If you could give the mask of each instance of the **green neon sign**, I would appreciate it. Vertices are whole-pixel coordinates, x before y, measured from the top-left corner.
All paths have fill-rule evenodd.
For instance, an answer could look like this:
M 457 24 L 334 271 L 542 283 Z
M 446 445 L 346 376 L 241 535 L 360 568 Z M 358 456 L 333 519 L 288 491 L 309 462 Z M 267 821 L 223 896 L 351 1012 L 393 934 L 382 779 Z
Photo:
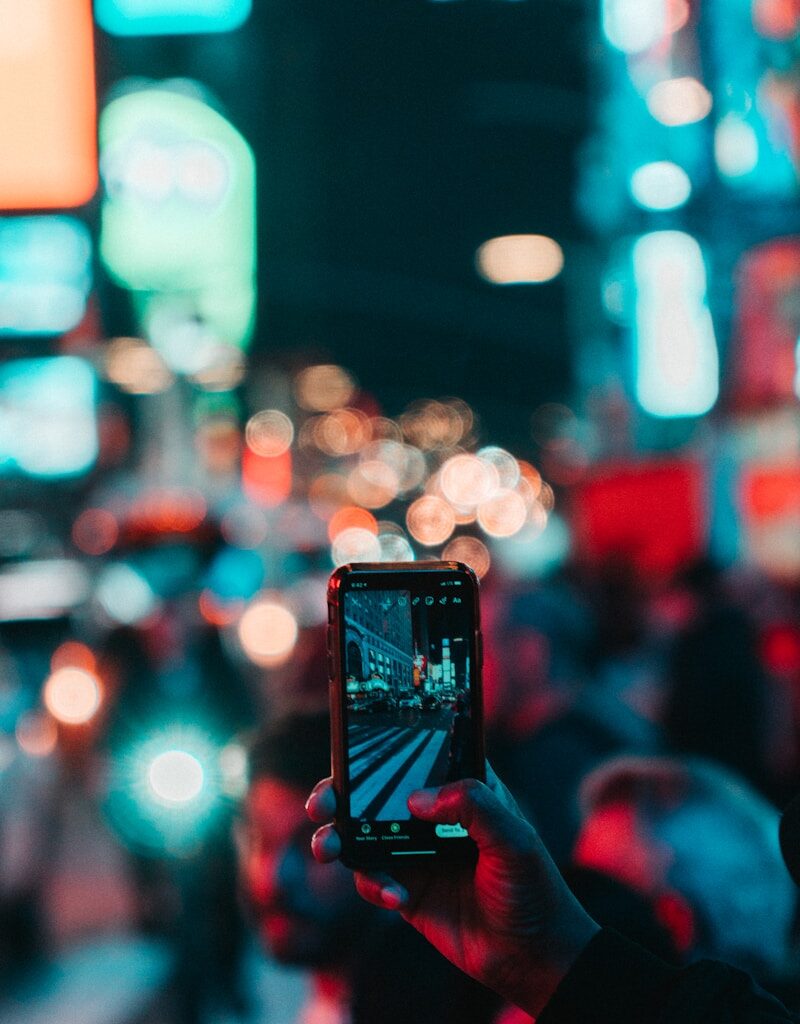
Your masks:
M 116 98 L 104 109 L 100 121 L 101 173 L 105 188 L 101 219 L 100 257 L 111 275 L 121 284 L 135 292 L 138 308 L 147 310 L 156 296 L 184 297 L 196 317 L 218 333 L 226 343 L 244 347 L 250 339 L 255 304 L 256 224 L 254 155 L 242 137 L 224 117 L 197 96 L 158 87 L 147 87 Z

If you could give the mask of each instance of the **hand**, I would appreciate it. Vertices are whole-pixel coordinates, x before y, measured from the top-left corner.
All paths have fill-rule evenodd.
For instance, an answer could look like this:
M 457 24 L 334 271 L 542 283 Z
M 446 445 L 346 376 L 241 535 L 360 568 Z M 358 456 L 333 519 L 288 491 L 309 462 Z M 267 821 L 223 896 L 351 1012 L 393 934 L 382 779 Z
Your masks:
M 409 867 L 390 875 L 355 872 L 356 887 L 363 898 L 382 908 L 396 910 L 458 968 L 536 1017 L 598 927 L 570 892 L 533 827 L 524 818 L 509 792 L 487 765 L 488 786 L 475 780 L 462 780 L 437 789 L 418 790 L 409 797 L 408 806 L 416 818 L 431 822 L 463 825 L 478 847 L 476 864 Z M 313 834 L 312 849 L 316 859 L 325 863 L 339 858 L 341 842 L 330 820 L 336 811 L 336 800 L 330 778 L 318 783 L 306 804 L 309 817 L 317 823 L 327 822 Z

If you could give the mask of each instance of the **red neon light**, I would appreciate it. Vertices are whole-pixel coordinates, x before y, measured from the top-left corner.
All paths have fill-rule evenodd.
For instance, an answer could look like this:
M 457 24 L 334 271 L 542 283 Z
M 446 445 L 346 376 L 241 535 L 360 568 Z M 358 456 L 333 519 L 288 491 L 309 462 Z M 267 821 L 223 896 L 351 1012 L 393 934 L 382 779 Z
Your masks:
M 586 560 L 595 562 L 616 558 L 632 564 L 643 574 L 669 574 L 701 554 L 705 545 L 706 522 L 706 501 L 702 471 L 699 465 L 686 461 L 653 461 L 603 466 L 576 491 L 572 519 L 576 548 Z

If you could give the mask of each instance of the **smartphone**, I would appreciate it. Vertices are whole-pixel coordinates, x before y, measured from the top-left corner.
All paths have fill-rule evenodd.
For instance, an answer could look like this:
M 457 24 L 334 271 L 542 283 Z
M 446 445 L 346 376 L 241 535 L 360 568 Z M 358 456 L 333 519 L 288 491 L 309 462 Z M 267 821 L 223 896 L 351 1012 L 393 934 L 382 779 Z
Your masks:
M 352 564 L 338 568 L 331 576 L 328 589 L 328 660 L 331 700 L 332 766 L 338 809 L 336 824 L 343 843 L 342 860 L 351 867 L 370 868 L 414 860 L 475 856 L 475 847 L 460 824 L 434 824 L 413 819 L 406 802 L 411 791 L 468 777 L 485 778 L 481 677 L 482 651 L 477 576 L 468 566 L 457 562 L 402 563 Z

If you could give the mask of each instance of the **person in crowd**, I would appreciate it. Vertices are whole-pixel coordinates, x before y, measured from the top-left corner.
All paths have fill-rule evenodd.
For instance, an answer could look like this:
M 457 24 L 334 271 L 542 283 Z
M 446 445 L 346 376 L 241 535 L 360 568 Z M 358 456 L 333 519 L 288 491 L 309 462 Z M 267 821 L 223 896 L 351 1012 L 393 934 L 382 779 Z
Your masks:
M 355 872 L 355 885 L 362 898 L 378 907 L 397 911 L 459 968 L 543 1024 L 775 1024 L 800 1020 L 737 968 L 707 959 L 683 968 L 673 967 L 611 930 L 600 928 L 572 894 L 533 827 L 524 819 L 508 791 L 490 770 L 487 785 L 475 780 L 461 780 L 436 789 L 419 790 L 409 796 L 409 810 L 421 820 L 463 825 L 478 846 L 477 862 L 456 872 L 437 870 L 435 865 L 408 866 L 392 875 Z M 306 805 L 310 819 L 320 825 L 312 838 L 312 851 L 320 863 L 336 862 L 342 847 L 332 821 L 337 801 L 329 778 L 316 784 Z
M 722 959 L 751 973 L 766 984 L 785 976 L 792 955 L 796 893 L 780 854 L 777 811 L 746 784 L 721 767 L 695 758 L 643 757 L 616 757 L 587 776 L 581 790 L 584 818 L 573 855 L 575 865 L 597 871 L 623 882 L 651 901 L 686 962 L 706 956 Z
M 328 715 L 320 713 L 296 712 L 270 723 L 255 741 L 250 754 L 249 786 L 235 831 L 244 901 L 266 951 L 281 964 L 305 967 L 311 972 L 312 997 L 302 1013 L 301 1021 L 339 1024 L 490 1024 L 500 1003 L 493 993 L 466 978 L 397 917 L 360 901 L 353 888 L 351 873 L 341 864 L 321 865 L 314 860 L 309 846 L 312 828 L 303 809 L 309 788 L 330 763 Z
M 752 613 L 732 600 L 726 589 L 723 573 L 712 563 L 701 562 L 687 570 L 683 579 L 694 606 L 693 613 L 675 639 L 668 656 L 666 669 L 667 685 L 662 716 L 666 742 L 674 752 L 709 758 L 733 770 L 771 798 L 777 796 L 769 754 L 771 743 L 770 705 L 774 700 L 759 649 L 758 631 Z

